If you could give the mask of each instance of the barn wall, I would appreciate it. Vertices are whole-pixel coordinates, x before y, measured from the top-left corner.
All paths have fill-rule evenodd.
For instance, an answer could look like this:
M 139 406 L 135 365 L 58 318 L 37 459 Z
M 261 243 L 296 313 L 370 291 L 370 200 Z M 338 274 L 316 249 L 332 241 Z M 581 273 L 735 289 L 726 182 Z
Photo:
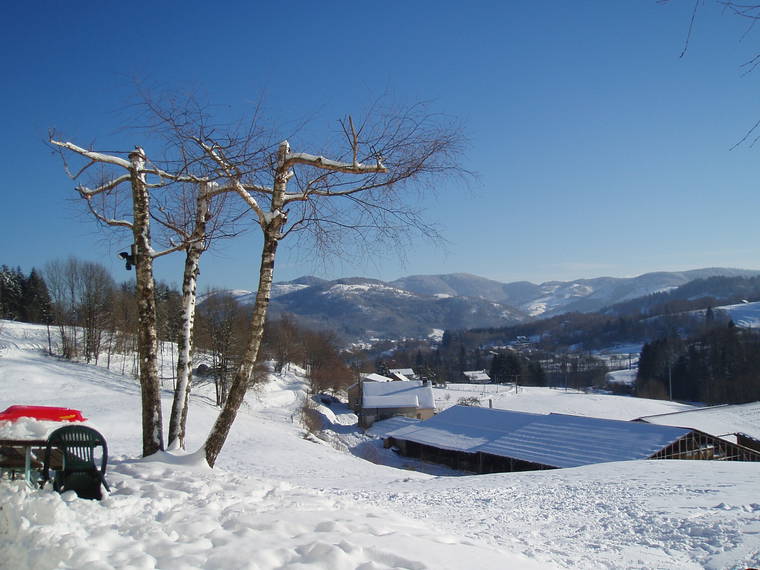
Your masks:
M 431 418 L 434 414 L 434 409 L 410 407 L 408 408 L 365 408 L 360 410 L 360 426 L 366 429 L 370 427 L 374 422 L 379 421 L 393 417 L 400 416 L 408 417 L 423 420 Z
M 401 455 L 412 458 L 448 466 L 453 469 L 480 474 L 553 469 L 556 467 L 509 458 L 497 456 L 478 452 L 474 453 L 452 450 L 447 450 L 421 444 L 416 442 L 388 437 L 384 443 L 384 448 L 396 447 Z
M 716 460 L 725 461 L 748 461 L 755 462 L 760 461 L 760 452 L 710 435 L 705 433 L 695 430 L 651 456 L 652 459 Z

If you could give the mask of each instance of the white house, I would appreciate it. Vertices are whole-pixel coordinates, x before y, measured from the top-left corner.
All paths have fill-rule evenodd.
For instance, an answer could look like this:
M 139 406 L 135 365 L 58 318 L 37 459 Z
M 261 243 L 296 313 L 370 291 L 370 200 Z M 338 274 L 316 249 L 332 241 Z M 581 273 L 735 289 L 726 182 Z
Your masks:
M 359 423 L 362 427 L 367 428 L 377 421 L 399 415 L 424 420 L 432 417 L 435 412 L 434 398 L 431 385 L 428 381 L 413 381 L 377 382 L 360 382 L 349 388 L 349 403 L 359 417 Z

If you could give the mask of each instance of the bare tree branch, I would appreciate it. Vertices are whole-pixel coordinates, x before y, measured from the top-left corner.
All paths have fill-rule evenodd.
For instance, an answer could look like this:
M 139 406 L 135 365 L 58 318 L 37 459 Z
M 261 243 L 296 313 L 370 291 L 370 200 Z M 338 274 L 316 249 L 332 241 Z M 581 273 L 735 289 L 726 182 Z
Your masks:
M 90 159 L 95 162 L 111 164 L 130 170 L 132 165 L 129 161 L 122 158 L 93 151 L 89 151 L 70 142 L 58 141 L 50 137 L 49 142 L 52 144 L 71 151 Z
M 93 189 L 90 189 L 82 185 L 75 188 L 83 198 L 88 199 L 101 193 L 112 190 L 121 184 L 131 180 L 131 174 L 125 174 Z

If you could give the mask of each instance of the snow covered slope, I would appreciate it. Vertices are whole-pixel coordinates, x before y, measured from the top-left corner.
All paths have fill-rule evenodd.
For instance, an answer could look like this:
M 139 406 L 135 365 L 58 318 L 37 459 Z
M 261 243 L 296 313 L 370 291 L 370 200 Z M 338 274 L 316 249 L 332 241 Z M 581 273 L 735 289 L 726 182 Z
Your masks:
M 14 570 L 57 568 L 313 568 L 318 569 L 455 568 L 730 568 L 760 565 L 760 502 L 756 496 L 760 465 L 732 463 L 649 461 L 614 463 L 563 470 L 492 475 L 437 477 L 371 463 L 304 437 L 296 415 L 305 387 L 296 369 L 277 376 L 248 397 L 214 471 L 195 456 L 160 455 L 139 460 L 139 388 L 133 379 L 95 367 L 48 358 L 40 349 L 48 344 L 44 328 L 0 321 L 0 408 L 12 404 L 64 405 L 80 409 L 107 437 L 113 460 L 108 475 L 113 491 L 102 502 L 90 502 L 47 491 L 31 491 L 21 482 L 0 481 L 0 561 Z M 191 400 L 188 441 L 191 450 L 200 447 L 216 412 L 200 386 Z M 621 398 L 592 404 L 609 410 L 608 418 L 627 415 L 620 407 L 637 400 Z M 514 398 L 527 408 L 532 396 L 526 391 Z M 584 410 L 582 393 L 566 395 Z M 341 426 L 349 415 L 334 418 Z M 545 396 L 543 403 L 560 398 Z
M 760 328 L 760 302 L 745 303 L 716 307 L 715 310 L 725 313 L 738 326 L 748 328 Z

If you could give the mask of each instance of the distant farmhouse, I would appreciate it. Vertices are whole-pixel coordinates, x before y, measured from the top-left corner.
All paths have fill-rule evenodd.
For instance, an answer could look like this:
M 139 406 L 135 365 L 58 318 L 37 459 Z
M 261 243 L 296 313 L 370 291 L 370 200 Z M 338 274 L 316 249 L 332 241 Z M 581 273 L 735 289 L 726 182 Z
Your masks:
M 419 378 L 412 368 L 400 368 L 398 369 L 389 369 L 388 372 L 390 376 L 396 380 L 404 381 L 409 380 L 415 380 Z
M 369 373 L 367 374 L 362 374 L 361 379 L 365 381 L 380 382 L 390 382 L 395 379 L 376 373 Z
M 462 373 L 465 377 L 465 381 L 469 383 L 482 384 L 490 383 L 491 379 L 487 373 L 483 369 L 478 371 L 466 371 Z
M 353 384 L 347 388 L 348 402 L 350 408 L 358 414 L 361 408 L 362 396 L 363 395 L 362 384 L 370 382 L 394 382 L 392 378 L 376 373 L 361 373 L 359 382 Z
M 565 468 L 605 462 L 646 459 L 703 459 L 745 461 L 760 461 L 760 452 L 713 436 L 696 429 L 558 414 L 537 414 L 463 406 L 454 406 L 425 421 L 402 427 L 387 434 L 385 446 L 395 448 L 403 455 L 446 465 L 459 470 L 486 473 Z
M 760 402 L 754 402 L 745 404 L 731 405 L 720 405 L 672 413 L 641 417 L 639 421 L 661 425 L 693 428 L 720 438 L 760 452 Z
M 362 380 L 348 388 L 349 404 L 359 418 L 359 425 L 364 428 L 370 427 L 374 422 L 396 416 L 403 416 L 423 420 L 430 418 L 436 413 L 432 388 L 429 382 L 416 380 L 381 382 Z

